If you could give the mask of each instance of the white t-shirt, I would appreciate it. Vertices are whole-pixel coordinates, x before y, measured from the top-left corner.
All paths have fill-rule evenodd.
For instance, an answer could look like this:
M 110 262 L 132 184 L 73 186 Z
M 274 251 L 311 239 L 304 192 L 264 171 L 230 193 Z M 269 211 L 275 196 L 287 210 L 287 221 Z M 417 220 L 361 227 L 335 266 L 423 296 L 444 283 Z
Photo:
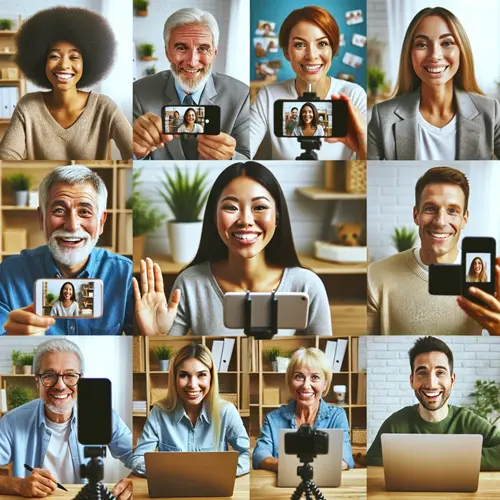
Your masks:
M 46 424 L 52 433 L 48 446 L 42 467 L 51 472 L 58 482 L 62 484 L 76 484 L 76 476 L 73 467 L 72 458 L 69 444 L 69 440 L 71 419 L 62 424 L 56 423 L 46 419 Z
M 52 306 L 51 312 L 51 316 L 66 316 L 70 317 L 79 315 L 79 307 L 77 301 L 73 301 L 68 307 L 64 307 L 63 303 L 61 301 L 57 300 Z
M 419 145 L 417 149 L 417 160 L 437 160 L 450 161 L 456 159 L 457 121 L 456 114 L 448 124 L 441 128 L 429 124 L 423 117 L 419 110 L 418 115 L 418 123 Z
M 262 142 L 266 137 L 266 146 L 270 145 L 271 149 L 267 155 L 266 159 L 278 160 L 283 159 L 295 159 L 303 152 L 297 139 L 293 137 L 279 138 L 274 135 L 274 102 L 279 99 L 295 100 L 299 97 L 295 88 L 295 79 L 266 85 L 258 94 L 250 110 L 250 153 L 253 158 Z M 327 94 L 327 100 L 333 94 L 345 93 L 366 120 L 367 99 L 365 91 L 359 85 L 330 77 L 330 88 Z M 348 160 L 355 154 L 342 143 L 329 144 L 321 140 L 322 144 L 321 149 L 317 152 L 318 160 Z

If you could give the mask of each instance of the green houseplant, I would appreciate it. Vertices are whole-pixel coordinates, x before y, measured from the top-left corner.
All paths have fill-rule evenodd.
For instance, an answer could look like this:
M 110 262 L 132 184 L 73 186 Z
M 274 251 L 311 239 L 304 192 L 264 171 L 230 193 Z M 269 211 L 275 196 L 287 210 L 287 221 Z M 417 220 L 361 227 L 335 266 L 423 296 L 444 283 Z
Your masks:
M 198 248 L 201 235 L 202 223 L 199 217 L 208 197 L 207 180 L 207 172 L 201 174 L 198 167 L 192 176 L 187 169 L 183 172 L 177 167 L 172 175 L 164 168 L 164 178 L 160 183 L 162 187 L 157 189 L 159 194 L 173 214 L 174 219 L 169 221 L 167 226 L 172 257 L 174 261 L 183 264 L 190 262 L 194 257 Z
M 144 43 L 140 45 L 139 46 L 139 52 L 141 60 L 147 61 L 154 60 L 153 53 L 154 55 L 155 49 L 155 48 L 153 44 L 148 43 Z
M 173 349 L 167 346 L 159 346 L 152 349 L 160 364 L 160 371 L 169 371 L 169 361 L 173 354 Z
M 17 172 L 12 174 L 7 177 L 7 181 L 10 185 L 12 189 L 15 193 L 16 205 L 19 206 L 26 206 L 28 202 L 28 195 L 32 182 L 32 178 L 28 175 L 21 172 Z
M 13 21 L 9 19 L 0 19 L 0 30 L 4 31 L 5 30 L 12 30 L 13 25 Z
M 135 11 L 136 16 L 144 17 L 147 16 L 148 12 L 148 8 L 149 2 L 148 0 L 134 0 L 133 3 L 134 13 Z
M 282 352 L 279 348 L 275 347 L 271 347 L 271 348 L 266 349 L 263 354 L 264 354 L 264 357 L 268 359 L 271 363 L 273 371 L 277 372 L 277 360 L 282 356 Z
M 473 398 L 473 403 L 467 407 L 478 415 L 484 418 L 494 425 L 500 420 L 500 385 L 498 382 L 490 380 L 488 381 L 476 380 L 475 385 L 475 390 L 469 394 L 469 397 Z
M 24 374 L 31 374 L 33 362 L 34 360 L 34 352 L 30 353 L 26 353 L 22 354 L 21 359 L 21 363 L 23 367 Z
M 24 387 L 12 386 L 7 388 L 7 398 L 8 410 L 10 411 L 14 409 L 35 399 L 35 395 L 32 390 Z
M 413 248 L 417 236 L 416 231 L 410 228 L 402 227 L 398 228 L 395 228 L 392 238 L 394 245 L 399 253 L 409 249 Z
M 367 84 L 370 91 L 373 96 L 378 96 L 385 83 L 386 74 L 383 70 L 378 67 L 369 67 L 367 71 Z
M 56 300 L 56 296 L 52 293 L 47 293 L 45 298 L 46 302 L 47 307 L 48 306 L 52 305 L 55 300 Z

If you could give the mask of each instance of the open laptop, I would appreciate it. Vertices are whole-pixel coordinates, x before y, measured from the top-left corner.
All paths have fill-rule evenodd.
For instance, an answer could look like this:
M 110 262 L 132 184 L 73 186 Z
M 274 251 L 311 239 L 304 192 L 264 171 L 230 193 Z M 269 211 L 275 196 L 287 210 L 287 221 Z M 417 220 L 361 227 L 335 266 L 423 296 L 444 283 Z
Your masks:
M 312 464 L 314 475 L 313 480 L 318 487 L 339 487 L 341 483 L 342 455 L 344 430 L 340 429 L 320 429 L 324 432 L 328 433 L 329 445 L 327 455 L 317 455 Z M 300 484 L 301 479 L 297 474 L 297 468 L 301 463 L 296 455 L 289 455 L 285 454 L 285 433 L 298 431 L 292 430 L 281 429 L 279 437 L 277 487 L 295 487 Z
M 153 498 L 192 497 L 231 497 L 233 494 L 237 469 L 238 457 L 238 452 L 234 451 L 224 452 L 158 452 L 144 453 L 149 496 Z
M 381 434 L 381 440 L 386 490 L 397 491 L 475 492 L 478 488 L 483 435 L 453 434 Z

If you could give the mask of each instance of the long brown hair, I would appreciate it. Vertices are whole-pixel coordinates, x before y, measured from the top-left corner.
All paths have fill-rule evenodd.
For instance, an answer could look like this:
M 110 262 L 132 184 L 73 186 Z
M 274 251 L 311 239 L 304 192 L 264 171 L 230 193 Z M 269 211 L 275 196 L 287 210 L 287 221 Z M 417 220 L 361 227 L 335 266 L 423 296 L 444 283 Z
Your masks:
M 443 7 L 437 7 L 433 8 L 425 8 L 416 14 L 410 23 L 405 34 L 400 59 L 398 78 L 394 93 L 394 97 L 416 91 L 420 86 L 420 80 L 413 70 L 411 53 L 415 32 L 419 24 L 425 17 L 434 16 L 439 16 L 447 23 L 460 51 L 460 62 L 458 70 L 452 81 L 455 86 L 465 91 L 484 95 L 475 78 L 473 58 L 470 42 L 463 26 L 455 15 Z
M 467 277 L 467 281 L 470 282 L 485 282 L 489 281 L 487 279 L 485 265 L 483 261 L 480 257 L 475 257 L 471 262 L 468 272 Z M 474 262 L 478 259 L 481 263 L 482 268 L 480 273 L 478 277 L 474 270 Z

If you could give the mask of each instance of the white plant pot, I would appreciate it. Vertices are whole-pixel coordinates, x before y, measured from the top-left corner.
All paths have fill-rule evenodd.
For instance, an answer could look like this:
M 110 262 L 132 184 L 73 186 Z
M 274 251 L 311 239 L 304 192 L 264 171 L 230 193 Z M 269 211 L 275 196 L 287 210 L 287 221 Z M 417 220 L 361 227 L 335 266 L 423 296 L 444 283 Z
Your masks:
M 171 360 L 159 360 L 160 367 L 160 371 L 168 371 L 169 369 L 169 361 Z
M 290 359 L 285 357 L 277 357 L 276 361 L 277 365 L 277 372 L 283 373 L 287 370 Z
M 172 258 L 175 263 L 186 264 L 192 261 L 196 254 L 200 242 L 202 226 L 202 222 L 179 223 L 177 222 L 169 221 L 167 225 L 170 246 Z
M 19 206 L 27 206 L 28 202 L 28 191 L 16 191 L 15 194 L 16 205 Z
M 277 361 L 275 360 L 273 361 L 272 362 L 272 371 L 276 372 L 278 371 L 277 366 Z
M 32 368 L 32 366 L 30 365 L 24 365 L 23 368 L 23 373 L 26 374 L 31 374 Z

